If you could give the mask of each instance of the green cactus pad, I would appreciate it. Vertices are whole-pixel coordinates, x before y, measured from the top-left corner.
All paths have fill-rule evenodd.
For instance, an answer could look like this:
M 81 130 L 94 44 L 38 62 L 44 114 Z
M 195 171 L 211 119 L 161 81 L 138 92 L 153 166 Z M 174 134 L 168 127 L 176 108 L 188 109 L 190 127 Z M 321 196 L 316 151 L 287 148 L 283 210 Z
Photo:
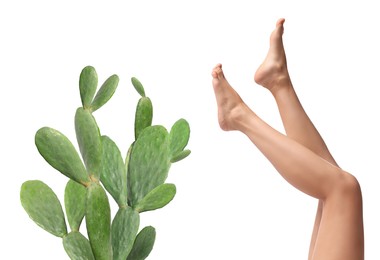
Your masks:
M 189 155 L 190 155 L 191 151 L 187 149 L 185 150 L 184 150 L 178 153 L 176 156 L 172 157 L 171 162 L 174 163 L 184 159 L 185 158 Z
M 112 75 L 105 81 L 99 90 L 91 104 L 91 111 L 93 112 L 100 108 L 101 107 L 106 103 L 107 103 L 109 99 L 113 96 L 114 92 L 115 92 L 119 82 L 119 77 L 116 75 Z
M 128 177 L 128 170 L 130 158 L 131 153 L 133 146 L 135 142 L 133 142 L 130 146 L 127 152 L 126 158 L 125 160 L 125 164 L 127 175 Z
M 147 97 L 141 97 L 139 101 L 136 108 L 135 119 L 135 140 L 138 140 L 137 139 L 140 134 L 146 127 L 151 126 L 153 117 L 153 109 L 151 100 Z
M 86 166 L 88 172 L 90 176 L 94 176 L 98 180 L 100 176 L 100 171 L 102 155 L 102 151 L 100 133 L 95 119 L 90 112 L 82 108 L 78 108 L 75 115 L 75 125 L 76 135 L 82 157 Z
M 132 76 L 131 81 L 132 83 L 137 92 L 143 97 L 145 97 L 145 91 L 143 86 L 139 80 L 137 78 L 133 77 Z
M 76 182 L 72 180 L 69 180 L 66 186 L 65 191 L 64 198 L 66 213 L 69 224 L 72 231 L 79 231 L 80 225 L 82 221 L 85 214 L 86 208 L 86 202 L 87 192 L 86 188 Z
M 135 206 L 135 210 L 141 213 L 141 212 L 159 209 L 167 205 L 174 197 L 176 193 L 176 188 L 174 184 L 168 184 L 164 183 L 166 184 L 162 184 L 154 189 L 150 192 Z
M 87 189 L 87 195 L 86 220 L 86 224 L 88 235 L 90 241 L 91 247 L 96 259 L 103 260 L 112 260 L 111 233 L 111 220 L 110 207 L 108 199 L 106 193 L 102 187 L 96 183 L 92 183 Z
M 172 156 L 173 157 L 177 155 L 178 153 L 182 152 L 188 143 L 190 135 L 190 128 L 188 122 L 184 119 L 179 119 L 179 120 L 175 122 L 170 131 L 170 148 Z
M 79 85 L 80 91 L 81 100 L 82 102 L 83 108 L 89 108 L 94 97 L 97 87 L 98 81 L 98 77 L 95 69 L 91 66 L 86 66 L 82 71 L 80 75 Z
M 167 177 L 170 166 L 169 135 L 166 129 L 162 126 L 152 126 L 146 128 L 135 142 L 132 149 L 128 167 L 128 201 L 130 206 L 134 206 L 152 190 L 156 187 L 164 183 Z
M 43 127 L 36 132 L 35 139 L 35 143 L 39 152 L 42 156 L 50 165 L 63 174 L 72 179 L 80 183 L 85 184 L 91 182 L 86 172 L 86 170 L 76 150 L 68 138 L 58 131 L 54 129 L 47 127 Z
M 128 206 L 127 208 L 120 208 L 114 218 L 112 225 L 112 242 L 113 254 L 114 260 L 125 260 L 129 254 L 131 250 L 137 233 L 139 228 L 140 219 L 138 213 Z
M 67 234 L 67 229 L 66 225 L 63 211 L 60 203 L 56 195 L 49 186 L 41 181 L 35 180 L 27 181 L 23 183 L 21 188 L 20 197 L 22 205 L 29 216 L 35 223 L 50 233 L 58 237 L 62 237 Z
M 75 260 L 95 260 L 95 258 L 92 252 L 91 246 L 87 238 L 85 237 L 80 233 L 76 231 L 73 231 L 63 238 L 63 245 L 65 250 L 70 258 L 70 259 Z
M 128 260 L 142 260 L 146 259 L 149 255 L 153 248 L 156 236 L 156 232 L 154 228 L 151 226 L 147 226 L 140 231 L 136 238 L 132 249 L 127 259 Z
M 127 206 L 127 179 L 126 168 L 120 152 L 117 146 L 110 138 L 106 136 L 102 136 L 103 154 L 102 162 L 101 181 L 106 189 L 112 196 L 118 204 L 120 206 Z

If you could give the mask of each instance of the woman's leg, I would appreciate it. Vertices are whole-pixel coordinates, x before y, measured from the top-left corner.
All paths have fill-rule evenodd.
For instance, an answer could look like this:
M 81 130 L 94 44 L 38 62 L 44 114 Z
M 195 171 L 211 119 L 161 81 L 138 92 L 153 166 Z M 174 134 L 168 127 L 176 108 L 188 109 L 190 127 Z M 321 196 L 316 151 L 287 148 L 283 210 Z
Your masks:
M 287 136 L 301 144 L 332 164 L 338 166 L 322 138 L 305 112 L 298 98 L 291 82 L 287 67 L 285 52 L 282 40 L 284 18 L 277 21 L 275 30 L 272 33 L 270 39 L 270 46 L 269 51 L 264 61 L 255 74 L 255 81 L 269 90 L 273 95 L 276 101 L 283 123 Z M 319 202 L 309 250 L 309 260 L 311 260 L 313 255 L 315 243 L 317 237 L 323 209 L 323 202 L 320 200 Z
M 285 53 L 282 40 L 283 28 L 284 19 L 280 19 L 277 23 L 275 29 L 272 33 L 270 39 L 270 48 L 266 58 L 255 74 L 255 81 L 269 90 L 273 95 L 277 103 L 282 120 L 288 137 L 293 139 L 311 150 L 324 159 L 337 166 L 324 141 L 305 112 L 298 98 L 294 89 L 288 72 Z
M 363 238 L 361 194 L 359 184 L 353 176 L 343 171 L 296 141 L 280 133 L 272 128 L 263 121 L 251 110 L 246 105 L 225 79 L 221 65 L 217 65 L 212 72 L 214 89 L 218 106 L 218 117 L 220 125 L 223 130 L 237 130 L 243 132 L 269 160 L 282 176 L 286 180 L 295 187 L 303 192 L 323 201 L 324 208 L 314 252 L 314 260 L 342 259 L 349 260 L 358 260 L 363 259 Z

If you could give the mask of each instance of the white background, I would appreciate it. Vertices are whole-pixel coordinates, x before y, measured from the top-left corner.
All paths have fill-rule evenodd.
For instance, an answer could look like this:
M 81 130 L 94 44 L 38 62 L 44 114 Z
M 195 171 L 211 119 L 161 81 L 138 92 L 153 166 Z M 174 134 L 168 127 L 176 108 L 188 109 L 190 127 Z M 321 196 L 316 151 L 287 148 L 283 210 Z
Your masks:
M 269 35 L 279 17 L 286 17 L 284 40 L 290 73 L 301 101 L 340 165 L 359 179 L 363 192 L 367 259 L 380 259 L 380 233 L 379 120 L 379 75 L 380 45 L 377 1 L 253 1 L 174 1 L 169 0 L 135 1 L 15 1 L 0 2 L 0 12 L 1 164 L 1 201 L 0 226 L 2 241 L 0 259 L 68 259 L 59 239 L 42 230 L 29 219 L 19 200 L 20 185 L 26 180 L 39 179 L 50 185 L 62 201 L 66 178 L 47 164 L 34 146 L 34 134 L 41 126 L 49 126 L 64 132 L 76 146 L 73 121 L 75 109 L 80 105 L 78 85 L 79 73 L 87 65 L 95 66 L 101 83 L 112 74 L 119 74 L 120 84 L 113 98 L 100 110 L 94 113 L 102 133 L 111 137 L 125 154 L 133 136 L 134 110 L 139 97 L 129 81 L 132 75 L 140 79 L 154 105 L 154 124 L 161 124 L 169 128 L 181 116 L 189 121 L 192 132 L 188 148 L 192 150 L 191 157 L 172 166 L 168 181 L 177 185 L 177 194 L 172 203 L 162 209 L 141 215 L 141 227 L 152 224 L 157 230 L 157 241 L 149 259 L 306 259 L 317 202 L 288 185 L 242 133 L 221 131 L 218 126 L 210 73 L 216 63 L 223 63 L 226 76 L 248 104 L 268 123 L 283 132 L 276 105 L 270 93 L 253 83 L 253 74 L 267 52 Z M 117 206 L 112 204 L 113 215 Z

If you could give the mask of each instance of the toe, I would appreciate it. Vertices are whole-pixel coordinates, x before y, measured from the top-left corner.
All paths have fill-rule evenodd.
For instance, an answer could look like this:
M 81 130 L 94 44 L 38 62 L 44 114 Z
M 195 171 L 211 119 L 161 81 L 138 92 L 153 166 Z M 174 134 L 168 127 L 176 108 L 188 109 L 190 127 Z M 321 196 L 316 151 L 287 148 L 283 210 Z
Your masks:
M 282 18 L 278 20 L 276 24 L 276 28 L 272 31 L 270 39 L 271 39 L 271 43 L 277 43 L 282 37 L 284 30 L 283 24 L 285 20 L 285 19 Z
M 221 64 L 217 64 L 214 68 L 212 72 L 212 77 L 215 78 L 220 79 L 224 79 L 224 75 L 222 70 L 222 66 Z
M 222 68 L 222 64 L 220 63 L 218 63 L 214 68 L 214 69 L 218 68 Z
M 283 18 L 281 18 L 277 21 L 276 26 L 276 31 L 277 31 L 279 36 L 282 36 L 283 32 L 284 32 L 284 28 L 283 23 L 284 25 L 285 19 Z
M 276 23 L 276 27 L 280 26 L 284 26 L 283 25 L 285 21 L 285 19 L 283 18 L 282 18 L 278 19 L 278 21 Z
M 220 79 L 225 79 L 223 71 L 221 67 L 221 66 L 216 70 L 217 72 L 219 80 Z
M 218 78 L 218 71 L 217 73 L 218 70 L 221 65 L 222 64 L 218 64 L 212 69 L 212 73 L 211 74 L 213 78 Z

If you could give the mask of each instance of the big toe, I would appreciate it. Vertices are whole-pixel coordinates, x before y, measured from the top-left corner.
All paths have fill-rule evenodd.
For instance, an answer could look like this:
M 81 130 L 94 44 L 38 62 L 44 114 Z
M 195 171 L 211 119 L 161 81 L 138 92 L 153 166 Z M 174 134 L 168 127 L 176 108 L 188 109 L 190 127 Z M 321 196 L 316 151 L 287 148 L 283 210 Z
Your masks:
M 275 41 L 279 41 L 277 40 L 281 39 L 282 35 L 283 35 L 284 29 L 283 25 L 285 21 L 286 20 L 282 18 L 278 20 L 276 24 L 276 28 L 274 30 L 271 35 L 271 39 Z
M 224 75 L 223 73 L 222 66 L 221 64 L 217 64 L 213 69 L 212 74 L 213 78 L 218 79 L 224 79 Z
M 276 27 L 283 26 L 283 25 L 285 21 L 285 19 L 283 18 L 282 18 L 278 19 L 278 21 L 276 23 Z

